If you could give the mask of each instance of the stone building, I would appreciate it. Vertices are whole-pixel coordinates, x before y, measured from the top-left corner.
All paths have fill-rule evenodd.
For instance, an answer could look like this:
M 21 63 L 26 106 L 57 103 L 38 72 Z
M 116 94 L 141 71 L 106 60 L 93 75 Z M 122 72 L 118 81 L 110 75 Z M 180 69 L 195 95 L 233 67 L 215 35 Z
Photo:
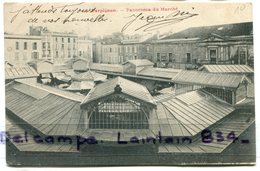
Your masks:
M 242 64 L 253 65 L 253 31 L 252 22 L 245 23 L 230 24 L 211 26 L 195 27 L 189 28 L 183 31 L 167 36 L 164 38 L 159 40 L 153 41 L 154 52 L 153 57 L 153 62 L 156 62 L 158 67 L 164 67 L 186 69 L 195 69 L 199 66 L 205 64 Z

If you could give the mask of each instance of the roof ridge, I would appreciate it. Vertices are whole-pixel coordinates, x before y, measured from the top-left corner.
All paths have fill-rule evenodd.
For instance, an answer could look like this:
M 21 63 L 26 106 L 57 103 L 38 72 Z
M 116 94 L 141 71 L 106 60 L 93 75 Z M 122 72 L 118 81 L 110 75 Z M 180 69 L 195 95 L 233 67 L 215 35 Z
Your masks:
M 37 88 L 39 89 L 55 95 L 71 100 L 79 102 L 81 102 L 84 96 L 82 95 L 77 94 L 69 92 L 66 92 L 56 88 L 52 87 L 48 87 L 44 85 L 40 84 L 38 84 L 38 83 L 34 85 L 34 84 L 29 83 L 23 80 L 15 80 L 15 82 L 19 82 L 20 83 L 25 84 L 32 87 Z M 68 96 L 63 93 L 69 94 L 72 96 Z M 81 100 L 79 99 L 80 97 L 81 99 Z M 61 91 L 61 95 L 60 93 Z

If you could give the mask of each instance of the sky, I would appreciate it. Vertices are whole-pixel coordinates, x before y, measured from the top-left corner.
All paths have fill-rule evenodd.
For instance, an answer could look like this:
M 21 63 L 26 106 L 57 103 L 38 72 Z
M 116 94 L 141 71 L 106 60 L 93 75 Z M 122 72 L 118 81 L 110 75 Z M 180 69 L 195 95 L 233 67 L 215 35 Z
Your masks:
M 49 30 L 57 32 L 69 32 L 73 31 L 80 35 L 89 35 L 92 37 L 108 35 L 114 32 L 121 32 L 125 25 L 130 24 L 123 32 L 130 35 L 137 34 L 141 34 L 145 35 L 150 33 L 153 34 L 158 33 L 177 32 L 190 27 L 215 25 L 222 24 L 245 22 L 252 21 L 252 7 L 250 3 L 204 3 L 162 2 L 146 3 L 108 3 L 106 4 L 102 3 L 64 4 L 58 3 L 52 4 L 48 3 L 40 4 L 8 3 L 4 4 L 4 31 L 9 33 L 22 34 L 26 34 L 29 30 L 29 26 L 46 26 Z M 162 25 L 159 21 L 160 27 L 152 30 L 146 29 L 148 26 L 135 31 L 139 28 L 152 21 L 156 17 L 154 21 L 158 21 L 164 17 L 169 17 L 166 19 L 172 19 L 173 15 L 177 18 L 183 17 L 179 22 Z M 81 20 L 93 18 L 97 22 L 76 21 L 70 22 L 73 18 Z M 109 10 L 109 12 L 100 12 L 100 10 Z M 94 9 L 97 11 L 89 11 Z M 100 20 L 98 23 L 98 16 Z M 189 13 L 185 15 L 184 13 Z

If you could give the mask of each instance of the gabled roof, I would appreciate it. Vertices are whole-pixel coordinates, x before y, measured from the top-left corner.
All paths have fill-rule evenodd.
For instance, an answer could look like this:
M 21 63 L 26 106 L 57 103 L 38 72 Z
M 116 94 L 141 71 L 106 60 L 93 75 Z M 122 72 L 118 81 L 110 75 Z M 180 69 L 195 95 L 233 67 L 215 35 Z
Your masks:
M 194 141 L 190 144 L 186 144 L 182 143 L 178 144 L 171 145 L 173 144 L 160 144 L 158 149 L 159 153 L 193 153 L 191 154 L 200 153 L 220 153 L 224 151 L 229 146 L 234 143 L 233 141 L 226 138 L 225 137 L 223 141 L 217 141 L 219 140 L 215 137 L 211 143 L 205 143 L 200 140 L 202 139 L 198 139 Z M 227 135 L 234 130 L 235 130 L 235 134 L 239 139 L 239 137 L 243 132 L 247 130 L 248 127 L 254 123 L 254 118 L 253 116 L 235 113 L 232 114 L 228 116 L 229 117 L 224 118 L 222 122 L 215 125 L 211 130 L 212 134 L 214 131 L 214 133 L 218 131 L 223 131 L 223 135 Z
M 37 77 L 39 74 L 31 67 L 27 65 L 19 66 L 12 66 L 8 64 L 8 66 L 6 63 L 5 68 L 5 79 L 13 79 L 24 78 Z
M 154 64 L 154 63 L 146 59 L 138 59 L 134 60 L 129 60 L 123 63 L 123 65 L 127 63 L 130 63 L 138 67 L 141 66 L 153 66 Z
M 204 37 L 213 33 L 223 37 L 230 36 L 238 36 L 251 35 L 252 33 L 253 27 L 253 23 L 251 22 L 247 22 L 243 23 L 227 24 L 222 25 L 208 26 L 196 27 L 192 27 L 187 29 L 183 31 L 178 32 L 164 38 L 162 39 L 171 39 L 190 38 L 204 38 Z
M 156 128 L 161 131 L 164 136 L 182 136 L 187 137 L 194 136 L 206 128 L 214 124 L 235 110 L 231 105 L 223 101 L 218 99 L 207 93 L 200 90 L 195 90 L 197 91 L 193 91 L 183 94 L 179 95 L 174 98 L 171 98 L 158 103 L 156 113 L 157 118 L 153 118 L 154 125 L 159 125 L 160 128 Z M 158 130 L 154 131 L 158 133 Z
M 149 67 L 145 67 L 145 68 L 141 70 L 136 74 L 138 75 L 152 77 L 156 77 L 170 79 L 172 78 L 182 70 L 175 69 L 157 68 Z
M 253 67 L 252 69 L 250 66 L 246 65 L 204 65 L 198 70 L 205 70 L 211 73 L 229 73 L 246 74 L 250 74 L 254 73 Z
M 222 88 L 237 88 L 242 81 L 246 79 L 246 77 L 242 75 L 236 74 L 229 74 L 209 73 L 200 71 L 196 71 L 182 70 L 181 72 L 174 77 L 172 78 L 172 82 L 182 84 L 198 85 L 211 87 Z
M 76 135 L 77 128 L 79 124 L 79 120 L 81 116 L 80 103 L 83 100 L 84 96 L 64 91 L 54 88 L 34 83 L 29 83 L 22 81 L 14 81 L 6 86 L 6 108 L 11 111 L 14 115 L 24 122 L 30 125 L 43 134 L 48 135 Z
M 122 93 L 133 97 L 143 101 L 154 105 L 155 104 L 152 97 L 146 87 L 137 83 L 128 80 L 121 77 L 117 77 L 113 79 L 112 79 L 98 85 L 93 89 L 92 89 L 86 97 L 81 104 L 82 105 L 88 104 L 89 103 L 93 101 L 112 94 L 115 92 L 115 88 L 118 84 L 120 86 L 122 90 L 121 91 Z
M 80 81 L 102 81 L 106 80 L 107 76 L 103 74 L 98 73 L 90 70 L 87 71 L 79 74 L 77 74 L 73 75 L 72 78 L 73 80 Z

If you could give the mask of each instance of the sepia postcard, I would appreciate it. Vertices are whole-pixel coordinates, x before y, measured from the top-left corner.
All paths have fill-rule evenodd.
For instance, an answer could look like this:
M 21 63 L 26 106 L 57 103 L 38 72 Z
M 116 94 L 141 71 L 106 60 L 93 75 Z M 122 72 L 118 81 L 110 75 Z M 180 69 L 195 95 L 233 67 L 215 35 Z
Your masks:
M 251 3 L 203 2 L 158 2 L 124 3 L 4 3 L 4 53 L 5 67 L 5 90 L 6 130 L 1 133 L 1 141 L 6 143 L 6 161 L 9 166 L 154 166 L 241 165 L 255 165 L 256 157 L 255 124 L 253 23 Z

